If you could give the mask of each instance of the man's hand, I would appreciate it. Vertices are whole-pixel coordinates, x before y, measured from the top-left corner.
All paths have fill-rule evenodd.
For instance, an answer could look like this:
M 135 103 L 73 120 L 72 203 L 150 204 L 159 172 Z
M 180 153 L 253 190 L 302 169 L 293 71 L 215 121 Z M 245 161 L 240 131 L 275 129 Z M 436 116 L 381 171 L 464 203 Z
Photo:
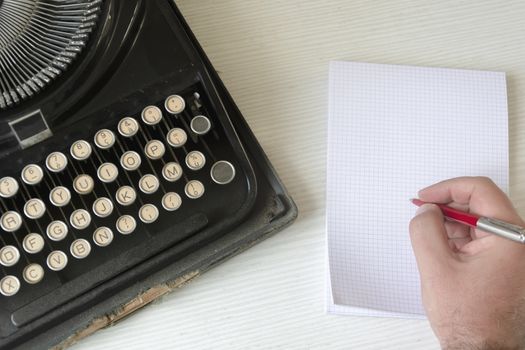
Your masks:
M 416 215 L 410 222 L 410 235 L 420 274 L 423 302 L 429 321 L 443 348 L 448 349 L 525 349 L 525 245 L 521 244 L 450 221 L 445 221 L 439 208 L 431 204 L 425 204 L 419 208 Z M 452 207 L 479 215 L 498 219 L 522 226 L 525 225 L 504 193 L 488 178 L 470 178 L 464 177 L 444 181 L 421 190 L 418 195 L 422 201 L 437 203 L 444 203 Z

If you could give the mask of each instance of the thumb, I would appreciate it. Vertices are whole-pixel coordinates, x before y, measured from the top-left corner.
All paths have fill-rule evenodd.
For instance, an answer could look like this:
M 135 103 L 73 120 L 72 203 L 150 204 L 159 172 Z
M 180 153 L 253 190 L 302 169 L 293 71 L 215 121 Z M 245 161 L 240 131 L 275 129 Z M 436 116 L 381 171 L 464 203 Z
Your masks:
M 444 218 L 440 208 L 433 204 L 424 204 L 418 210 L 415 217 L 411 220 L 409 228 L 412 246 L 421 276 L 432 276 L 438 273 L 448 265 L 449 260 L 453 258 L 454 253 L 449 246 L 448 239 L 444 224 Z

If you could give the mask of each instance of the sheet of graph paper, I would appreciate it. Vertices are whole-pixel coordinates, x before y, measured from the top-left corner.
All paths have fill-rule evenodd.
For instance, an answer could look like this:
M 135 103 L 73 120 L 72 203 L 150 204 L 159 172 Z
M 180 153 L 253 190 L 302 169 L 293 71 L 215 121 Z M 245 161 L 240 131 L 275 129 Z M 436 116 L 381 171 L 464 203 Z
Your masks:
M 508 187 L 508 125 L 506 83 L 504 73 L 496 72 L 345 62 L 332 62 L 330 66 L 327 181 L 327 233 L 329 266 L 328 311 L 334 313 L 382 316 L 415 316 L 424 314 L 421 302 L 418 272 L 409 239 L 408 224 L 416 209 L 408 200 L 416 195 L 419 189 L 438 181 L 457 176 L 478 175 L 491 177 L 505 192 Z

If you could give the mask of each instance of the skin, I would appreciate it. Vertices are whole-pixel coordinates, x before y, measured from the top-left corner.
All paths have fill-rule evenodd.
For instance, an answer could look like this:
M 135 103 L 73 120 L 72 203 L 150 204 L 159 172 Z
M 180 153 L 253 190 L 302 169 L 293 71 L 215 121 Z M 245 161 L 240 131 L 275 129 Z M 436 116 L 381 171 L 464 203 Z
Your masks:
M 495 349 L 525 349 L 525 245 L 520 244 L 498 236 L 480 231 L 458 223 L 445 220 L 439 208 L 432 204 L 425 204 L 419 208 L 409 227 L 411 240 L 421 278 L 421 288 L 423 303 L 432 328 L 444 349 L 450 350 L 461 349 L 465 350 L 474 349 L 486 350 Z M 525 223 L 517 213 L 509 199 L 490 179 L 481 177 L 462 177 L 444 181 L 421 190 L 418 194 L 419 198 L 426 202 L 441 203 L 482 216 L 492 217 L 525 227 Z

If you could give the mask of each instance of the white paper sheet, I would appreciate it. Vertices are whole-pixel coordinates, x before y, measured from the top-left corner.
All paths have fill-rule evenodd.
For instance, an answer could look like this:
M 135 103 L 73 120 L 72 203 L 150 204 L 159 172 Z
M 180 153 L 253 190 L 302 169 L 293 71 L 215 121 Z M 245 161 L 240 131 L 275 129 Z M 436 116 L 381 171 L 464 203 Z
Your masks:
M 330 66 L 327 185 L 327 233 L 329 266 L 328 311 L 333 313 L 402 316 L 422 315 L 424 311 L 421 302 L 418 272 L 409 239 L 408 224 L 416 209 L 408 200 L 416 195 L 418 190 L 435 182 L 456 176 L 481 175 L 490 177 L 506 192 L 508 187 L 508 123 L 505 73 L 466 70 L 387 65 L 349 62 L 332 62 Z

